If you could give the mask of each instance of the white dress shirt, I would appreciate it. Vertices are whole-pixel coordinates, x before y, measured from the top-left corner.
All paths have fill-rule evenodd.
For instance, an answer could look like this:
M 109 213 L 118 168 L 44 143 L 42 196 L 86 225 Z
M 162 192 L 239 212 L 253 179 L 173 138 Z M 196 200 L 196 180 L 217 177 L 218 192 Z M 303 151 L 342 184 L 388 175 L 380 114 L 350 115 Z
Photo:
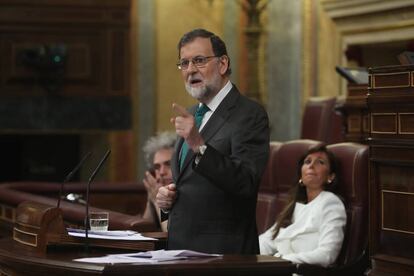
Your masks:
M 229 81 L 228 81 L 225 86 L 221 89 L 209 103 L 206 103 L 209 109 L 204 115 L 202 122 L 199 129 L 201 131 L 209 119 L 222 101 L 230 91 L 231 90 L 233 86 L 231 82 Z M 201 104 L 202 103 L 198 104 L 201 105 Z

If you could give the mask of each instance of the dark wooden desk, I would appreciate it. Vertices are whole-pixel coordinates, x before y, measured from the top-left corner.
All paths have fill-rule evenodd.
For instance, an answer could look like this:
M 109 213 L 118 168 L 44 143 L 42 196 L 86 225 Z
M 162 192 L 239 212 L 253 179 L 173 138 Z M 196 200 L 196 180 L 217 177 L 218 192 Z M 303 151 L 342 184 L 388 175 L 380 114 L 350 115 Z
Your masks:
M 136 264 L 95 264 L 71 261 L 72 259 L 86 257 L 101 256 L 112 253 L 122 253 L 111 250 L 93 248 L 87 253 L 83 252 L 83 248 L 69 246 L 52 248 L 46 253 L 37 253 L 29 251 L 9 238 L 0 240 L 0 274 L 13 275 L 198 275 L 253 275 L 257 276 L 262 275 L 291 275 L 294 269 L 294 265 L 288 261 L 283 260 L 275 257 L 254 255 L 247 256 L 237 255 L 226 255 L 222 257 L 166 262 L 155 264 L 142 263 Z

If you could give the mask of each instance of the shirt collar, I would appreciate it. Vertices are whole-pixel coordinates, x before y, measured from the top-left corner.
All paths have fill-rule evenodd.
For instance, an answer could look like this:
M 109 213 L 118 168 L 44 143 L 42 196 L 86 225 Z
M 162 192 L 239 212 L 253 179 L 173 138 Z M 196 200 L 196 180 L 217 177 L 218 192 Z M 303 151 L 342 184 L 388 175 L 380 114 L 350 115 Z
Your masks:
M 229 80 L 224 87 L 217 93 L 209 103 L 206 103 L 206 104 L 212 112 L 214 112 L 222 101 L 227 95 L 229 93 L 233 86 L 231 82 Z

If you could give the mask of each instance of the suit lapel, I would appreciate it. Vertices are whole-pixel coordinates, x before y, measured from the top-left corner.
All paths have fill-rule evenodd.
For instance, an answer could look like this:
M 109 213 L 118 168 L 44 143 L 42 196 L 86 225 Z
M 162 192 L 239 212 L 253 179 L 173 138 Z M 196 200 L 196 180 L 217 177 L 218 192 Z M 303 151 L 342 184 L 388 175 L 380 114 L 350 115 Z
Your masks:
M 202 130 L 201 134 L 206 144 L 222 126 L 226 121 L 233 111 L 237 101 L 240 95 L 237 88 L 233 84 L 233 87 L 228 94 L 219 105 Z M 180 151 L 184 139 L 180 138 L 177 145 L 176 154 L 177 159 L 173 162 L 175 163 L 178 177 L 177 182 L 190 163 L 194 156 L 194 152 L 190 149 L 189 149 L 181 171 L 179 167 L 179 161 Z M 197 107 L 196 105 L 189 109 L 191 113 L 194 114 Z
M 176 143 L 174 153 L 172 157 L 172 173 L 175 184 L 176 182 L 177 184 L 180 173 L 180 164 L 179 162 L 180 150 L 182 146 L 182 144 L 184 140 L 183 138 L 179 138 Z
M 228 119 L 232 112 L 240 95 L 236 87 L 233 84 L 233 87 L 217 108 L 203 129 L 202 128 L 201 134 L 203 138 L 206 143 L 211 139 Z

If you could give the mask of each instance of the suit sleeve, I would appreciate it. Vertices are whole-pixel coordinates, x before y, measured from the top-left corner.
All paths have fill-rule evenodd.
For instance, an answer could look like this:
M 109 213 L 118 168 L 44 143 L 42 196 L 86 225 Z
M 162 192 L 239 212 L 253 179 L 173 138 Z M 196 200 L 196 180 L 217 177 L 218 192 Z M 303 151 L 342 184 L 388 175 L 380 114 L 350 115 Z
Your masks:
M 229 152 L 225 153 L 221 152 L 207 142 L 207 149 L 197 165 L 193 164 L 194 171 L 202 175 L 208 179 L 215 185 L 229 193 L 241 197 L 256 197 L 258 187 L 262 174 L 267 163 L 269 152 L 269 130 L 267 113 L 260 105 L 251 105 L 250 108 L 244 109 L 243 113 L 236 112 L 228 124 L 223 127 L 231 129 L 227 138 Z

